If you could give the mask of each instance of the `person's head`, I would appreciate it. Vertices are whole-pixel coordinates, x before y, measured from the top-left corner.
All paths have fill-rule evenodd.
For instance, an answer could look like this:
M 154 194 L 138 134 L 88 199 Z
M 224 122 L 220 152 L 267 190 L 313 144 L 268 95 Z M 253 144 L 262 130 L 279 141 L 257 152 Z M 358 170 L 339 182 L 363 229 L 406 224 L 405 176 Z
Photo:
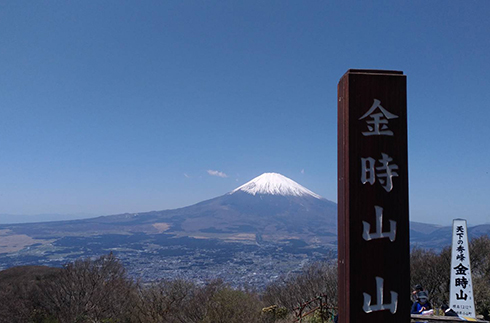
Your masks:
M 421 285 L 420 284 L 416 284 L 418 285 L 415 285 L 413 289 L 412 294 L 414 294 L 414 295 L 421 291 L 423 291 L 423 289 Z
M 424 305 L 423 304 L 427 303 L 428 299 L 428 297 L 427 293 L 423 291 L 419 291 L 417 294 L 417 300 L 420 304 Z

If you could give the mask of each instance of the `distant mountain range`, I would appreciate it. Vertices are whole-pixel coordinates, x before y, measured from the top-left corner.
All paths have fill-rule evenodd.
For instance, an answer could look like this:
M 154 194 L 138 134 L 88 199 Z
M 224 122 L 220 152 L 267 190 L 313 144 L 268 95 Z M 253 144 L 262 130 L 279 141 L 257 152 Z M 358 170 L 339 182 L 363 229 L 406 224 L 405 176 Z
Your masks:
M 37 241 L 46 241 L 71 236 L 88 236 L 108 234 L 170 234 L 175 237 L 188 237 L 200 239 L 216 239 L 246 243 L 277 242 L 293 239 L 301 240 L 308 244 L 316 245 L 320 244 L 335 247 L 337 228 L 337 207 L 335 203 L 323 198 L 282 175 L 273 173 L 265 173 L 225 195 L 182 208 L 170 210 L 114 215 L 87 219 L 41 223 L 0 225 L 0 230 L 4 231 L 0 238 L 0 253 L 4 247 L 14 247 L 2 242 L 2 237 L 23 235 Z
M 55 221 L 63 221 L 70 220 L 92 218 L 96 216 L 92 214 L 85 214 L 79 213 L 81 214 L 39 214 L 31 215 L 9 214 L 0 214 L 0 224 L 32 223 L 44 222 Z
M 439 251 L 445 247 L 450 247 L 452 240 L 452 226 L 439 226 L 430 224 L 415 222 L 410 222 L 410 239 L 412 247 L 418 247 L 426 249 L 432 249 Z M 468 227 L 468 232 L 470 239 L 484 235 L 490 235 L 490 224 L 483 224 L 475 226 Z
M 335 257 L 337 241 L 337 205 L 284 176 L 276 173 L 265 173 L 224 195 L 189 206 L 177 209 L 139 213 L 130 213 L 77 220 L 19 224 L 0 224 L 0 262 L 10 266 L 22 264 L 59 264 L 80 257 L 92 256 L 113 251 L 117 253 L 129 263 L 134 262 L 133 257 L 140 259 L 161 255 L 163 263 L 171 258 L 190 270 L 196 263 L 203 268 L 218 270 L 220 261 L 230 264 L 243 263 L 263 264 L 258 259 L 262 257 L 273 257 L 283 252 L 281 260 L 285 270 L 290 270 L 285 264 L 300 266 L 306 258 Z M 411 222 L 411 245 L 438 250 L 451 243 L 451 227 L 441 227 L 429 224 Z M 490 233 L 490 224 L 469 228 L 470 237 Z M 228 255 L 216 263 L 209 259 L 215 257 L 219 258 Z M 174 264 L 168 265 L 169 271 L 177 268 Z

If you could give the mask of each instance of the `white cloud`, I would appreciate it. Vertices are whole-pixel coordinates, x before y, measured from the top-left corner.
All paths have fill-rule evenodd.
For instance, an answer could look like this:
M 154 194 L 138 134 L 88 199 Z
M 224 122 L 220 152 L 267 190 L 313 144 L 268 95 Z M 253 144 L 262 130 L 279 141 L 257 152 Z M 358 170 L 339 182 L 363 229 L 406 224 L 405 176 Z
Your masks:
M 228 177 L 228 175 L 222 172 L 215 170 L 207 170 L 208 174 L 214 176 L 216 176 L 224 178 Z
M 186 173 L 184 173 L 184 175 L 186 178 L 190 178 L 190 176 Z
M 305 170 L 303 168 L 301 171 L 301 174 L 304 174 L 305 172 Z

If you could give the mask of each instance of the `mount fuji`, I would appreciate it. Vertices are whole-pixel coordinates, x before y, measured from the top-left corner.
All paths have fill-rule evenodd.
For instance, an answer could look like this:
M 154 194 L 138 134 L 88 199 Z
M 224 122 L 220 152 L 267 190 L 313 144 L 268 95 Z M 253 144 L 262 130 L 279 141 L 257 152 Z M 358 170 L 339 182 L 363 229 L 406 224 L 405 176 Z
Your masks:
M 185 232 L 210 233 L 214 237 L 230 240 L 280 241 L 286 239 L 299 239 L 309 243 L 329 243 L 335 240 L 337 229 L 337 208 L 335 203 L 325 199 L 290 179 L 277 173 L 265 173 L 255 178 L 225 195 L 182 209 L 171 216 L 182 222 L 180 228 Z
M 253 195 L 259 194 L 266 195 L 298 196 L 310 196 L 319 199 L 323 198 L 290 179 L 278 173 L 264 173 L 232 191 L 228 194 L 233 194 L 241 191 Z
M 21 224 L 1 225 L 0 243 L 8 236 L 23 236 L 24 244 L 17 242 L 16 247 L 3 245 L 5 250 L 14 250 L 34 244 L 43 244 L 47 241 L 76 237 L 100 236 L 108 234 L 125 235 L 137 233 L 151 235 L 166 234 L 175 237 L 187 237 L 199 239 L 215 239 L 247 243 L 279 242 L 293 239 L 300 240 L 309 245 L 329 244 L 334 248 L 337 229 L 337 208 L 336 204 L 320 196 L 281 174 L 273 173 L 265 173 L 224 195 L 189 206 L 177 209 L 139 213 L 130 213 L 78 220 Z
M 279 276 L 300 269 L 306 262 L 334 258 L 337 245 L 337 205 L 284 176 L 276 173 L 265 173 L 221 196 L 178 209 L 137 213 L 129 213 L 79 220 L 0 225 L 0 269 L 22 265 L 44 265 L 59 266 L 81 257 L 94 257 L 113 252 L 122 260 L 131 275 L 146 280 L 182 277 L 203 281 L 207 279 L 222 278 L 230 282 L 243 282 L 256 286 L 263 286 Z M 411 243 L 432 248 L 442 247 L 450 243 L 450 228 L 412 222 Z M 480 235 L 490 231 L 490 226 L 469 227 L 469 234 Z
M 167 278 L 183 275 L 191 279 L 203 279 L 207 277 L 237 280 L 244 280 L 256 286 L 272 280 L 278 275 L 297 270 L 307 261 L 318 260 L 335 253 L 337 230 L 337 205 L 284 176 L 276 173 L 266 173 L 221 196 L 186 207 L 170 210 L 120 214 L 80 220 L 0 225 L 0 265 L 0 269 L 25 264 L 58 266 L 81 257 L 93 257 L 113 252 L 127 265 L 130 273 L 144 280 Z

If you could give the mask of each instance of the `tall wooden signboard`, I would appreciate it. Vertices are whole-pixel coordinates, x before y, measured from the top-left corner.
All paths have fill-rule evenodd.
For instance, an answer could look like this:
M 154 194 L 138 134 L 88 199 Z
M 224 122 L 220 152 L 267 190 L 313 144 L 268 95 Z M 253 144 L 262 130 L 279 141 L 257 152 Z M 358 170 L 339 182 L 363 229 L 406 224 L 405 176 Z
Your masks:
M 341 79 L 338 85 L 338 218 L 339 323 L 379 322 L 410 323 L 409 225 L 408 206 L 407 128 L 406 89 L 406 76 L 398 71 L 364 70 L 349 70 Z

